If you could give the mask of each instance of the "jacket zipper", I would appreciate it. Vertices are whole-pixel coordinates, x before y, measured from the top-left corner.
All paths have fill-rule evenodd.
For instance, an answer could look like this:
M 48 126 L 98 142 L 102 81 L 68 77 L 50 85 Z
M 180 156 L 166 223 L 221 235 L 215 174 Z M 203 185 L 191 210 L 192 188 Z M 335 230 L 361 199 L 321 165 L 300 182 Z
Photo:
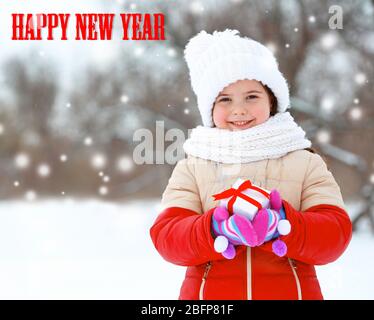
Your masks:
M 212 266 L 212 263 L 209 261 L 206 265 L 202 280 L 200 287 L 199 294 L 199 300 L 204 300 L 204 290 L 207 277 L 210 270 Z
M 247 281 L 247 298 L 248 300 L 252 300 L 252 272 L 251 253 L 251 248 L 249 247 L 247 247 L 247 252 L 246 250 L 247 255 L 246 259 Z
M 300 282 L 299 278 L 297 274 L 297 267 L 293 259 L 288 258 L 289 263 L 295 279 L 297 289 L 298 299 L 298 300 L 302 300 L 302 294 Z

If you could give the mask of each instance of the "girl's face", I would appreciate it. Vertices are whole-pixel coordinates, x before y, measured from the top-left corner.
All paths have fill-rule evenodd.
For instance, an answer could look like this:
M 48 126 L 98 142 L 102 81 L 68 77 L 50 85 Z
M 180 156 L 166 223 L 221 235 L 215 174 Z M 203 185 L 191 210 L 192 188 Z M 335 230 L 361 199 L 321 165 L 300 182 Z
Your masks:
M 215 101 L 213 107 L 213 121 L 216 127 L 233 131 L 243 130 L 261 124 L 270 118 L 270 99 L 263 85 L 259 82 L 255 80 L 240 80 L 226 87 L 220 92 Z

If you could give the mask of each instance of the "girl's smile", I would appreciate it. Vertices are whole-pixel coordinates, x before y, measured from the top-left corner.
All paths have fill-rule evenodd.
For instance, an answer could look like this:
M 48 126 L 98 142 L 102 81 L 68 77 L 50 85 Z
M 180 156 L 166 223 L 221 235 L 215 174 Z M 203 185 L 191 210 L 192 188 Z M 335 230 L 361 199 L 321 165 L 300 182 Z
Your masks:
M 253 120 L 245 121 L 233 121 L 228 123 L 232 125 L 232 127 L 238 128 L 236 129 L 241 129 L 241 130 L 249 128 L 252 126 L 254 120 L 252 119 Z

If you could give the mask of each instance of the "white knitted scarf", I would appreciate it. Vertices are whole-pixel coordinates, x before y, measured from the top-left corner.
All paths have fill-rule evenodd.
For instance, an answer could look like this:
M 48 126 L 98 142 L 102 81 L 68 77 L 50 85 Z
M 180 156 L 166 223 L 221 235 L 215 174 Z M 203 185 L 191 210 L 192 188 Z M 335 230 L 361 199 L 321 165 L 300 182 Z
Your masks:
M 225 163 L 247 163 L 267 159 L 272 159 L 279 158 L 292 151 L 304 149 L 311 146 L 311 142 L 305 137 L 305 132 L 295 121 L 289 112 L 282 112 L 270 117 L 267 121 L 254 127 L 238 131 L 232 131 L 225 129 L 198 126 L 192 130 L 190 138 L 186 140 L 183 146 L 185 152 L 190 155 L 204 159 Z

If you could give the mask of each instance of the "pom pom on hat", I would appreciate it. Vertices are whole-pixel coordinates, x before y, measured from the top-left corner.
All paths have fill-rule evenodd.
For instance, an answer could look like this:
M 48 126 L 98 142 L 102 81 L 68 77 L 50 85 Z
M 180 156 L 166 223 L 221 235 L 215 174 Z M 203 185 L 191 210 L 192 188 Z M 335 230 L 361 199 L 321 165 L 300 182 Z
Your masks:
M 196 58 L 211 46 L 211 44 L 213 36 L 209 34 L 204 30 L 203 30 L 194 37 L 190 39 L 186 46 L 185 47 L 184 52 L 186 61 L 188 65 L 191 65 L 194 59 Z
M 184 51 L 184 56 L 188 66 L 192 88 L 197 97 L 198 106 L 204 126 L 212 127 L 213 123 L 211 114 L 214 101 L 220 91 L 230 84 L 242 79 L 255 80 L 259 81 L 266 85 L 272 90 L 278 101 L 278 112 L 284 112 L 289 106 L 289 89 L 286 80 L 278 69 L 278 63 L 271 51 L 266 47 L 260 43 L 249 38 L 240 36 L 238 30 L 227 29 L 224 31 L 214 31 L 212 35 L 203 30 L 189 40 Z

